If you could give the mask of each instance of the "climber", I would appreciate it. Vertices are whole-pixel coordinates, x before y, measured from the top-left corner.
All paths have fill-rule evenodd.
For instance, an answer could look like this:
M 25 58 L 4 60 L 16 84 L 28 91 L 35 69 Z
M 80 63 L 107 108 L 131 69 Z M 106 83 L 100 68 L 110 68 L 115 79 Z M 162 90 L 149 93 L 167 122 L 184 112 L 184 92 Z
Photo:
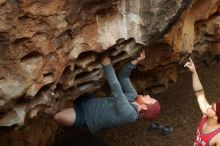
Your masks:
M 142 51 L 137 58 L 129 62 L 122 67 L 118 74 L 118 78 L 117 78 L 113 67 L 111 63 L 111 59 L 106 56 L 101 61 L 104 69 L 104 73 L 106 77 L 111 90 L 112 96 L 103 98 L 97 98 L 94 94 L 90 95 L 86 95 L 86 98 L 82 101 L 78 102 L 74 108 L 70 108 L 64 109 L 53 116 L 55 120 L 62 125 L 69 126 L 73 125 L 77 127 L 88 127 L 91 132 L 93 133 L 106 127 L 112 127 L 128 123 L 135 122 L 139 118 L 147 120 L 151 120 L 155 118 L 159 115 L 160 109 L 160 105 L 158 101 L 148 95 L 138 95 L 136 91 L 133 87 L 130 81 L 129 76 L 132 70 L 139 62 L 145 58 L 145 53 L 146 52 Z
M 194 64 L 191 58 L 188 59 L 191 61 L 189 61 L 183 66 L 188 68 L 192 73 L 192 78 L 193 88 L 200 108 L 203 114 L 203 116 L 197 128 L 196 136 L 194 142 L 194 146 L 220 146 L 220 101 L 210 105 L 207 101 L 204 92 L 203 87 L 200 81 Z

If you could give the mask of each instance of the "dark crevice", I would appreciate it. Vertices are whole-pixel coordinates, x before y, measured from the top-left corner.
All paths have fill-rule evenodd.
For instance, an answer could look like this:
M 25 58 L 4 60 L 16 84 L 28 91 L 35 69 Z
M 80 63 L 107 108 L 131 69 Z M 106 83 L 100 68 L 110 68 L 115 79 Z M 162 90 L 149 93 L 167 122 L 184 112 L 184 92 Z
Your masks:
M 52 83 L 49 84 L 45 85 L 38 91 L 38 92 L 36 96 L 37 98 L 38 96 L 38 95 L 49 90 L 52 86 Z
M 106 55 L 106 56 L 110 56 L 108 57 L 113 58 L 114 57 L 117 50 L 115 47 L 112 47 L 108 49 L 99 54 L 99 58 L 101 58 Z
M 9 34 L 5 32 L 0 32 L 0 42 L 10 41 L 9 40 Z
M 99 69 L 101 65 L 100 62 L 96 62 L 98 61 L 89 63 L 87 68 L 86 69 L 86 70 L 91 72 L 92 71 Z
M 56 87 L 54 91 L 55 93 L 60 91 L 64 90 L 63 87 L 63 85 L 59 83 L 56 85 Z
M 63 75 L 70 74 L 71 73 L 70 66 L 68 66 L 64 69 L 63 74 Z
M 127 52 L 126 51 L 122 51 L 115 56 L 117 59 L 117 57 L 121 57 L 127 54 Z M 138 53 L 137 57 L 139 55 Z
M 8 50 L 10 49 L 8 49 L 10 45 L 9 33 L 8 35 L 8 33 L 0 32 L 0 55 L 1 53 L 0 61 L 1 59 L 6 60 L 8 55 Z
M 0 114 L 0 118 L 3 118 L 7 113 L 4 111 L 3 113 L 1 110 Z
M 43 79 L 44 77 L 43 81 L 47 84 L 50 83 L 54 81 L 54 74 L 52 73 L 45 73 L 47 74 L 43 74 Z
M 42 75 L 45 77 L 50 76 L 54 76 L 54 74 L 52 73 L 47 73 Z
M 85 82 L 77 85 L 76 87 L 80 87 L 92 84 L 94 83 L 91 81 L 88 82 Z
M 176 82 L 172 80 L 169 80 L 168 83 L 170 85 L 174 84 Z
M 29 40 L 29 38 L 23 37 L 24 38 L 19 38 L 13 41 L 12 44 L 12 46 L 13 44 L 16 48 L 17 46 L 18 45 L 25 42 Z
M 38 52 L 32 52 L 28 54 L 21 58 L 21 62 L 25 62 L 29 60 L 32 60 L 34 58 L 38 58 L 42 57 L 42 54 Z
M 74 71 L 77 70 L 83 69 L 79 66 L 77 65 L 76 65 L 75 64 Z
M 7 79 L 4 77 L 0 77 L 0 81 L 3 80 Z
M 27 98 L 23 97 L 22 97 L 17 100 L 15 105 L 16 105 L 19 104 L 17 105 L 21 104 L 25 104 L 31 101 Z
M 159 85 L 154 85 L 150 87 L 153 88 L 159 88 L 164 87 L 165 89 L 165 86 L 161 84 L 157 84 Z
M 29 16 L 25 15 L 21 16 L 17 19 L 21 20 L 25 20 L 31 18 Z
M 91 72 L 84 72 L 77 74 L 75 78 L 75 80 L 89 75 Z
M 85 59 L 86 58 L 92 54 L 97 54 L 93 51 L 87 51 L 82 53 L 78 56 L 77 60 Z

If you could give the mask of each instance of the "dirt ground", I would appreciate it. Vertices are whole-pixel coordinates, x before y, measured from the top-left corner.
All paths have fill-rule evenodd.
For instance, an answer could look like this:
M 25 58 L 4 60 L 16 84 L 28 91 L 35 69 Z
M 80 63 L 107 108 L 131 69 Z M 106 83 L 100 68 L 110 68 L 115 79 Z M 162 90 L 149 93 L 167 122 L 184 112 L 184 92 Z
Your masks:
M 160 132 L 152 132 L 148 131 L 149 122 L 143 121 L 139 121 L 136 123 L 122 126 L 117 128 L 105 129 L 95 134 L 95 138 L 100 139 L 105 142 L 109 146 L 192 146 L 193 144 L 194 134 L 196 130 L 196 127 L 202 115 L 200 111 L 192 88 L 191 73 L 187 71 L 179 75 L 178 80 L 176 84 L 170 86 L 168 90 L 161 94 L 155 96 L 161 104 L 161 113 L 160 118 L 153 122 L 156 122 L 163 125 L 173 127 L 173 133 L 165 136 L 160 134 Z M 216 64 L 211 66 L 205 66 L 198 69 L 198 73 L 206 94 L 207 100 L 211 103 L 216 100 L 220 100 L 220 64 Z M 78 131 L 78 135 L 76 134 L 69 135 L 69 139 L 73 139 L 71 141 L 72 145 L 88 145 L 86 146 L 95 145 L 106 145 L 104 144 L 94 144 L 94 140 L 90 141 L 92 137 L 81 136 L 81 140 L 79 138 L 80 136 Z M 89 141 L 87 144 L 79 144 L 78 140 L 79 141 Z M 72 129 L 68 129 L 67 132 L 71 133 Z

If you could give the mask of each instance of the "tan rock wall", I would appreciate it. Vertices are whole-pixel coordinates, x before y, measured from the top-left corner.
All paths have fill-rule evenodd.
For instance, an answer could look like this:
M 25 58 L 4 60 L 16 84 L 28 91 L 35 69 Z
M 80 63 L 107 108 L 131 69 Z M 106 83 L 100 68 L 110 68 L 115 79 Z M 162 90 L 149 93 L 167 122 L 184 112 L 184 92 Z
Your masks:
M 102 67 L 100 63 L 100 58 L 105 54 L 111 55 L 113 63 L 117 63 L 122 60 L 134 56 L 140 48 L 146 48 L 151 39 L 156 39 L 158 34 L 162 35 L 165 29 L 169 29 L 171 23 L 180 13 L 185 8 L 190 4 L 190 1 L 168 1 L 164 0 L 152 1 L 136 0 L 122 1 L 100 0 L 90 1 L 68 0 L 63 1 L 59 0 L 48 1 L 44 0 L 38 1 L 16 0 L 1 1 L 0 10 L 0 50 L 1 54 L 0 61 L 0 112 L 2 112 L 0 122 L 0 126 L 24 125 L 26 120 L 35 117 L 40 110 L 51 115 L 60 109 L 65 101 L 69 99 L 73 100 L 82 94 L 100 88 L 103 78 Z M 155 52 L 155 56 L 162 54 L 155 50 L 151 49 L 149 51 Z M 156 64 L 150 63 L 151 68 Z
M 100 60 L 103 55 L 110 55 L 115 66 L 116 70 L 124 63 L 135 55 L 141 49 L 146 50 L 146 58 L 137 68 L 131 76 L 133 82 L 138 92 L 156 93 L 163 92 L 172 83 L 176 82 L 179 69 L 192 51 L 193 53 L 192 57 L 204 56 L 208 57 L 207 62 L 213 61 L 219 54 L 219 19 L 219 8 L 220 2 L 217 0 L 197 0 L 192 1 L 192 6 L 190 0 L 159 0 L 155 1 L 135 0 L 94 0 L 81 1 L 77 0 L 55 0 L 51 1 L 43 0 L 38 1 L 34 0 L 30 1 L 26 0 L 0 0 L 0 112 L 0 126 L 5 126 L 10 128 L 2 128 L 1 139 L 5 139 L 1 145 L 6 146 L 15 146 L 36 145 L 49 145 L 53 139 L 57 126 L 50 118 L 46 118 L 45 115 L 51 117 L 54 113 L 63 108 L 71 105 L 72 101 L 76 99 L 79 95 L 89 92 L 95 92 L 104 95 L 108 92 L 104 83 L 104 79 Z M 33 139 L 32 135 L 36 133 L 37 138 Z M 13 129 L 19 125 L 24 127 Z

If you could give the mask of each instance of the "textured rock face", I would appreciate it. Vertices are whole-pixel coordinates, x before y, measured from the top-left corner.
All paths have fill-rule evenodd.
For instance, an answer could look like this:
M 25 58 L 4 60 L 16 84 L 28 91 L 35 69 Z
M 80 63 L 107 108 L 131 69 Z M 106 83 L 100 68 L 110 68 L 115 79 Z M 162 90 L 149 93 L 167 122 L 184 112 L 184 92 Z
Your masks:
M 0 64 L 1 66 L 0 77 L 0 110 L 2 113 L 1 126 L 10 126 L 16 124 L 23 124 L 25 118 L 33 118 L 41 108 L 37 106 L 46 107 L 45 111 L 54 108 L 57 103 L 59 104 L 60 92 L 64 90 L 68 90 L 64 93 L 74 93 L 71 98 L 74 99 L 81 94 L 99 88 L 103 75 L 99 59 L 105 54 L 111 54 L 114 63 L 118 62 L 121 60 L 135 55 L 138 50 L 147 46 L 152 38 L 155 38 L 158 34 L 162 35 L 169 25 L 178 14 L 191 1 L 168 1 L 164 0 L 150 1 L 139 0 L 119 1 L 79 1 L 75 0 L 67 1 L 55 0 L 50 2 L 48 1 L 24 1 L 9 0 L 1 2 L 0 32 L 1 44 L 0 49 L 1 53 Z M 56 110 L 47 111 L 52 114 Z
M 217 56 L 220 50 L 218 41 L 219 35 L 219 0 L 194 0 L 191 4 L 191 0 L 104 0 L 56 0 L 50 1 L 44 0 L 38 1 L 34 0 L 30 1 L 26 0 L 0 0 L 0 113 L 0 126 L 27 125 L 34 127 L 37 125 L 27 123 L 32 119 L 42 117 L 41 115 L 52 115 L 59 110 L 65 107 L 68 101 L 72 101 L 82 94 L 96 90 L 99 92 L 102 90 L 104 80 L 100 60 L 103 55 L 110 55 L 117 70 L 128 58 L 135 56 L 140 49 L 146 49 L 146 59 L 137 68 L 134 75 L 132 77 L 134 84 L 138 91 L 150 90 L 154 93 L 160 92 L 167 88 L 169 83 L 176 81 L 177 75 L 177 67 L 182 64 L 189 52 L 196 51 L 202 55 L 206 53 Z M 25 136 L 29 131 L 26 134 L 23 130 L 14 132 L 9 136 L 13 137 L 13 134 L 18 133 Z M 39 145 L 38 139 L 28 141 L 34 145 Z M 44 135 L 51 135 L 56 126 L 55 126 Z M 48 136 L 45 136 L 41 145 L 46 145 Z M 41 125 L 49 125 L 45 122 L 42 122 L 39 129 L 44 130 Z
M 204 48 L 206 51 L 212 48 L 213 49 L 212 47 L 208 47 L 208 43 L 210 46 L 216 39 L 216 42 L 218 38 L 219 24 L 219 11 L 218 13 L 219 8 L 219 4 L 220 2 L 218 0 L 214 0 L 208 1 L 204 0 L 206 1 L 196 1 L 190 10 L 187 11 L 183 17 L 184 17 L 183 21 L 181 21 L 173 28 L 171 32 L 167 34 L 166 38 L 166 42 L 174 47 L 177 51 L 181 52 L 186 51 L 191 52 L 194 50 L 198 50 L 200 47 L 200 51 L 204 53 Z

